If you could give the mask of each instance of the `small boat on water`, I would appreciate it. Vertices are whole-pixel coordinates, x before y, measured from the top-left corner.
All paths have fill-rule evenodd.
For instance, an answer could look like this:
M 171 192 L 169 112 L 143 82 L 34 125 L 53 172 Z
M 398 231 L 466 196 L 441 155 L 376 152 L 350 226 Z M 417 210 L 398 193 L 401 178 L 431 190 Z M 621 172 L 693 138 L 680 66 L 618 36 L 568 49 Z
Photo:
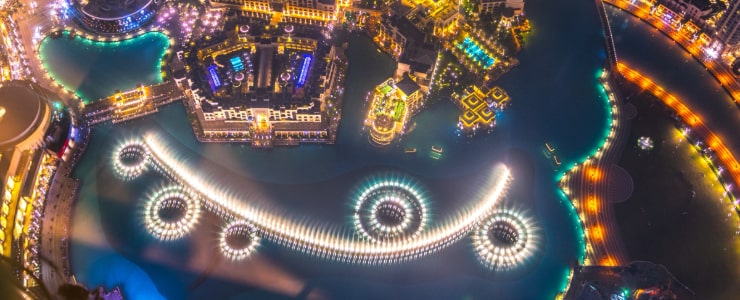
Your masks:
M 550 153 L 552 153 L 556 150 L 555 149 L 549 142 L 546 142 L 545 145 L 547 149 Z
M 556 165 L 559 166 L 561 165 L 561 162 L 557 156 L 553 156 L 553 159 Z
M 415 154 L 417 151 L 417 149 L 415 148 L 406 148 L 404 152 L 407 154 Z
M 441 154 L 443 153 L 443 148 L 436 146 L 432 146 L 431 148 L 433 152 Z

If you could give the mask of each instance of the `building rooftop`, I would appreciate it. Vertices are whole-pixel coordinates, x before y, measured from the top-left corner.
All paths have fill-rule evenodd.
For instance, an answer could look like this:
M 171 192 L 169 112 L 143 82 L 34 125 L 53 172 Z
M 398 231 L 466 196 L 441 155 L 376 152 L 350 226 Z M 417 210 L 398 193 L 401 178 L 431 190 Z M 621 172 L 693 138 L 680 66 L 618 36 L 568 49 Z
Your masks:
M 401 16 L 406 16 L 412 9 L 412 7 L 406 5 L 401 1 L 396 1 L 389 5 L 390 10 L 392 11 L 394 15 Z
M 34 90 L 30 83 L 19 81 L 8 82 L 0 83 L 0 129 L 0 148 L 7 148 L 21 142 L 37 129 L 43 122 L 45 117 L 46 111 L 50 109 L 47 103 L 38 92 Z
M 115 19 L 122 18 L 137 12 L 142 8 L 153 4 L 154 0 L 74 0 L 74 6 L 79 8 L 84 14 L 101 19 Z
M 408 74 L 407 73 L 403 75 L 403 79 L 395 85 L 404 93 L 404 94 L 409 95 L 419 90 L 420 86 L 410 78 Z
M 425 38 L 425 34 L 421 31 L 408 19 L 404 17 L 392 17 L 390 20 L 390 24 L 394 27 L 396 27 L 399 33 L 401 33 L 407 40 L 408 45 L 412 45 L 416 44 L 421 45 L 424 43 Z

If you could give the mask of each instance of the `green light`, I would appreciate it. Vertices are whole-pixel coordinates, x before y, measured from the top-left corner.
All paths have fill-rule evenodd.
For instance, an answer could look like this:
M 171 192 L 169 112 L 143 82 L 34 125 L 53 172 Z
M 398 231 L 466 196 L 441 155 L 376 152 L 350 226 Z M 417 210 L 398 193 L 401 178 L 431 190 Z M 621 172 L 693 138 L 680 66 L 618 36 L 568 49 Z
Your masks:
M 140 35 L 136 35 L 121 41 L 109 41 L 92 39 L 79 35 L 75 36 L 74 42 L 81 42 L 86 46 L 90 46 L 100 48 L 113 48 L 132 43 L 136 40 L 140 39 L 145 41 L 152 40 L 160 37 L 166 40 L 165 44 L 159 57 L 159 61 L 156 62 L 157 69 L 155 73 L 153 84 L 162 83 L 164 75 L 161 69 L 161 65 L 165 58 L 165 54 L 172 45 L 170 37 L 161 31 L 151 31 Z M 57 75 L 50 69 L 45 52 L 46 47 L 50 40 L 47 35 L 39 44 L 38 49 L 38 54 L 44 70 L 48 73 L 51 78 L 62 84 L 65 89 L 70 91 L 79 98 L 87 105 L 97 99 L 88 99 L 80 95 L 77 89 L 62 82 Z M 63 37 L 68 37 L 71 31 L 64 31 L 62 34 Z

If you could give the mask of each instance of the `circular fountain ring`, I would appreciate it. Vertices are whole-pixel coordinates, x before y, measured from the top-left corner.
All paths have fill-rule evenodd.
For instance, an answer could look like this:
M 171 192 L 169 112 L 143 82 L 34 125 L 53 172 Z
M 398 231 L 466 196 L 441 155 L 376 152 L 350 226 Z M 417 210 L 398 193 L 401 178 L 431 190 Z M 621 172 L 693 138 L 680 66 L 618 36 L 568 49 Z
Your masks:
M 479 225 L 472 235 L 474 248 L 480 262 L 487 268 L 498 271 L 506 271 L 521 267 L 530 260 L 539 246 L 537 235 L 538 230 L 529 219 L 525 217 L 520 213 L 507 210 L 496 210 L 490 217 Z
M 200 203 L 195 194 L 185 188 L 178 186 L 170 186 L 157 191 L 146 200 L 144 215 L 146 228 L 155 238 L 162 240 L 176 240 L 188 234 L 195 226 L 200 215 Z
M 361 191 L 355 207 L 354 222 L 356 229 L 365 239 L 378 243 L 391 243 L 399 241 L 412 239 L 422 231 L 426 223 L 427 213 L 423 196 L 411 184 L 398 181 L 387 180 L 372 184 Z
M 259 237 L 257 234 L 257 229 L 252 224 L 239 220 L 233 222 L 225 227 L 221 232 L 219 242 L 222 253 L 228 258 L 232 260 L 242 260 L 250 256 L 256 249 L 259 243 Z
M 132 180 L 140 176 L 148 170 L 148 164 L 150 157 L 150 153 L 147 147 L 143 143 L 135 142 L 126 142 L 117 147 L 113 155 L 113 167 L 116 174 L 120 179 L 128 181 Z

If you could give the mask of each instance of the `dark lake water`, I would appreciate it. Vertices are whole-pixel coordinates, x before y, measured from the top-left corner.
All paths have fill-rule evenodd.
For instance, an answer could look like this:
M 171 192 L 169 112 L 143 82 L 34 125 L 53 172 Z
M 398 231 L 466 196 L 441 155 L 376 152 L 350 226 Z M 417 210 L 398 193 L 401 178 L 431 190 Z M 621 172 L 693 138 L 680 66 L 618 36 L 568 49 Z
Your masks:
M 369 39 L 361 35 L 352 36 L 347 54 L 350 60 L 340 133 L 336 145 L 306 146 L 261 151 L 238 145 L 200 144 L 195 140 L 180 103 L 161 108 L 158 114 L 117 126 L 103 125 L 94 129 L 90 147 L 74 173 L 83 183 L 74 213 L 71 250 L 73 270 L 81 282 L 93 286 L 122 286 L 128 299 L 275 298 L 288 299 L 315 291 L 334 299 L 417 298 L 436 299 L 550 299 L 563 289 L 570 265 L 582 257 L 584 249 L 575 213 L 555 184 L 565 168 L 581 160 L 598 147 L 606 133 L 608 121 L 606 101 L 598 91 L 597 77 L 604 63 L 603 40 L 593 1 L 557 1 L 532 0 L 527 2 L 527 14 L 534 28 L 524 50 L 517 56 L 522 63 L 497 82 L 511 95 L 511 107 L 499 115 L 497 128 L 492 134 L 469 139 L 459 137 L 455 131 L 459 110 L 449 102 L 439 101 L 413 119 L 417 127 L 399 143 L 383 150 L 371 146 L 362 128 L 366 92 L 393 72 L 394 65 L 388 57 L 377 52 Z M 524 210 L 541 228 L 539 253 L 520 275 L 491 272 L 480 268 L 467 238 L 435 254 L 413 262 L 383 268 L 348 265 L 324 261 L 267 243 L 261 246 L 255 259 L 244 264 L 218 261 L 218 251 L 214 249 L 219 227 L 206 221 L 187 238 L 166 244 L 152 239 L 144 228 L 141 214 L 143 197 L 164 181 L 153 174 L 127 184 L 110 175 L 110 158 L 116 144 L 146 132 L 157 132 L 174 145 L 173 150 L 191 158 L 194 171 L 202 164 L 220 170 L 234 180 L 251 183 L 278 207 L 319 221 L 348 225 L 352 192 L 364 178 L 397 172 L 417 179 L 430 195 L 430 208 L 436 217 L 455 212 L 456 204 L 481 189 L 478 178 L 484 177 L 495 163 L 503 162 L 513 169 L 514 181 L 501 207 Z M 125 84 L 91 75 L 109 71 L 116 78 L 131 77 L 135 83 L 156 83 L 158 70 L 130 75 L 127 70 L 99 63 L 85 70 L 86 53 L 62 40 L 47 41 L 49 61 L 64 58 L 73 62 L 58 71 L 61 82 L 92 82 L 88 85 L 73 85 L 81 95 L 97 95 L 114 89 L 126 89 Z M 134 42 L 117 46 L 121 52 L 98 51 L 100 61 L 124 60 L 143 65 L 157 65 L 156 55 L 139 55 L 138 47 L 167 47 L 163 41 Z M 547 140 L 555 146 L 564 168 L 556 170 L 542 152 Z M 445 148 L 443 157 L 437 161 L 429 156 L 432 144 Z M 402 153 L 407 146 L 420 149 L 414 158 Z M 240 189 L 224 181 L 223 189 Z

